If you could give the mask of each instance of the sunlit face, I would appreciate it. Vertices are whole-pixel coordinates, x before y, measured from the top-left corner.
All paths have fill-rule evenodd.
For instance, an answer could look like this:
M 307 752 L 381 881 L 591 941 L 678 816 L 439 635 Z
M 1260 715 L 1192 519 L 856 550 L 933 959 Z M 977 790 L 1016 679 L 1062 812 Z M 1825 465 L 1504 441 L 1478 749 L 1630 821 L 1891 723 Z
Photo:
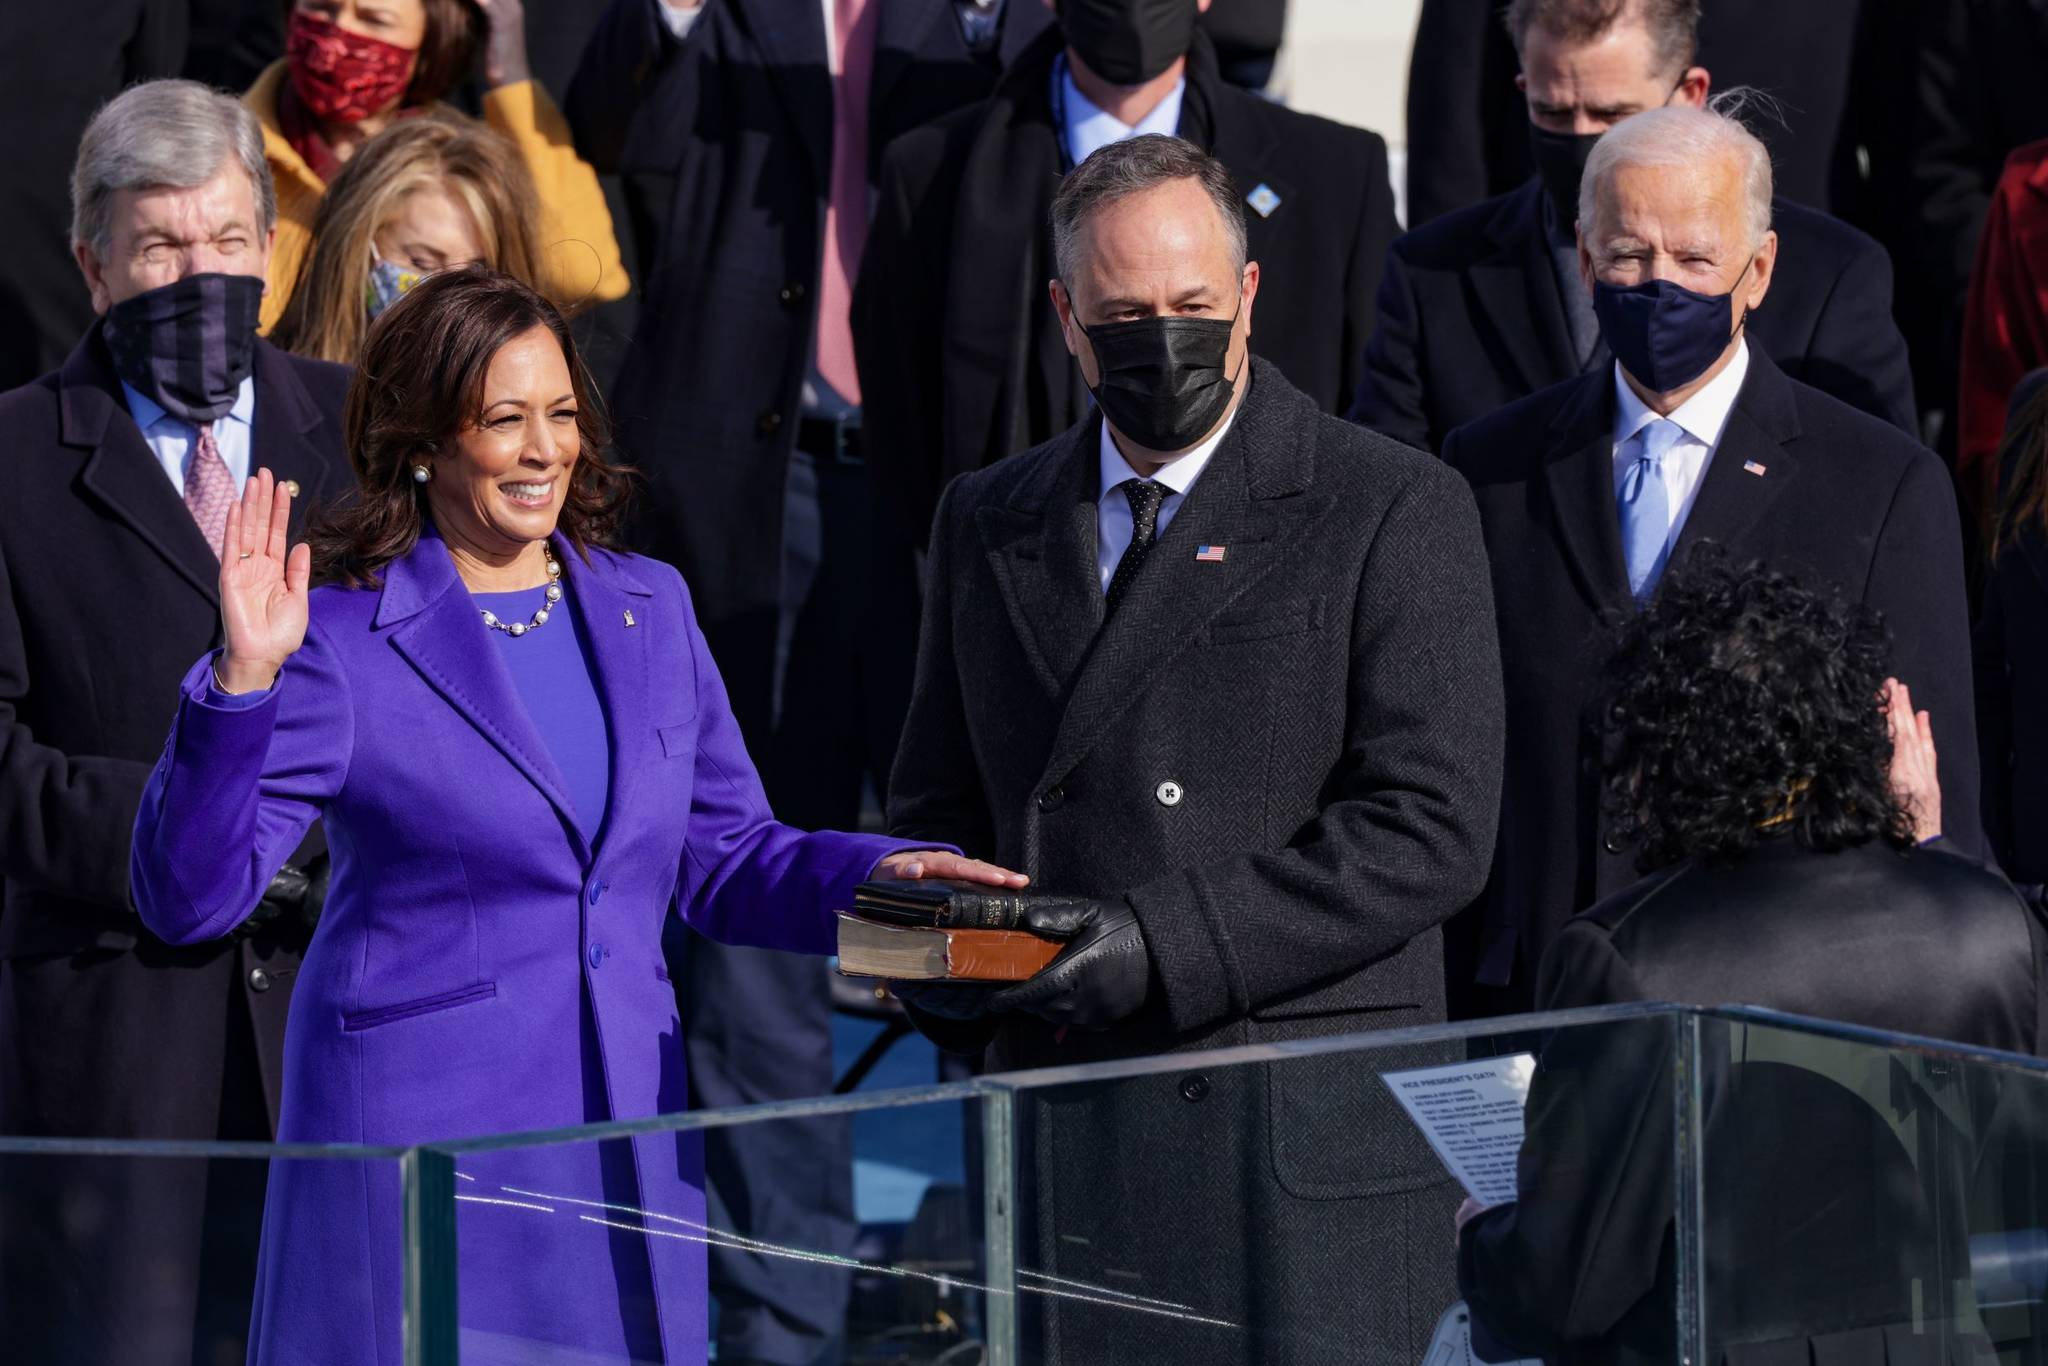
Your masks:
M 1678 72 L 1661 69 L 1649 30 L 1641 22 L 1619 22 L 1590 42 L 1571 43 L 1534 26 L 1523 41 L 1522 72 L 1516 83 L 1526 96 L 1530 119 L 1537 127 L 1559 134 L 1598 134 L 1635 113 L 1669 104 L 1703 105 L 1708 89 L 1708 73 L 1697 65 Z
M 273 234 L 261 228 L 254 188 L 239 163 L 231 156 L 208 182 L 189 189 L 159 188 L 117 191 L 112 195 L 108 251 L 104 261 L 90 244 L 74 244 L 74 254 L 89 287 L 95 312 L 103 314 L 114 304 L 193 275 L 213 273 L 265 276 Z
M 465 203 L 439 186 L 423 186 L 400 199 L 392 215 L 374 232 L 373 243 L 378 256 L 390 263 L 426 274 L 481 262 L 486 254 L 475 222 Z
M 553 333 L 538 325 L 503 346 L 492 359 L 483 387 L 481 415 L 433 459 L 427 497 L 436 525 L 448 539 L 486 555 L 510 555 L 553 534 L 569 491 L 570 478 L 580 454 L 577 402 L 568 362 Z
M 1763 302 L 1774 271 L 1776 233 L 1766 232 L 1760 245 L 1751 237 L 1739 163 L 1730 155 L 1681 166 L 1625 165 L 1614 168 L 1597 186 L 1592 223 L 1581 225 L 1579 248 L 1581 271 L 1590 293 L 1593 280 L 1624 287 L 1667 279 L 1704 295 L 1731 293 L 1730 336 L 1746 312 Z
M 329 20 L 345 31 L 385 42 L 400 47 L 417 50 L 425 40 L 427 20 L 424 0 L 297 0 L 295 9 Z
M 1225 373 L 1242 378 L 1259 278 L 1256 261 L 1238 269 L 1229 231 L 1220 213 L 1197 181 L 1184 177 L 1097 208 L 1082 227 L 1079 258 L 1071 296 L 1057 279 L 1050 286 L 1067 345 L 1091 387 L 1100 383 L 1100 368 L 1083 328 L 1155 317 L 1235 319 Z

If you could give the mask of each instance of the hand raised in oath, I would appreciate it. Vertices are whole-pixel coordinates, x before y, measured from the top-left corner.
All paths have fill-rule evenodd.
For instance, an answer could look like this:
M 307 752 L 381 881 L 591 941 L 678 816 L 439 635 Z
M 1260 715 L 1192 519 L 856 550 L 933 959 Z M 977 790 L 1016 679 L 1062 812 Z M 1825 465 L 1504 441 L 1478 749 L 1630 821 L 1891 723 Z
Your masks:
M 226 645 L 216 670 L 216 683 L 227 693 L 245 693 L 271 687 L 287 657 L 302 645 L 307 630 L 311 556 L 309 545 L 287 546 L 292 493 L 266 469 L 248 480 L 241 501 L 230 509 L 224 534 L 219 589 Z

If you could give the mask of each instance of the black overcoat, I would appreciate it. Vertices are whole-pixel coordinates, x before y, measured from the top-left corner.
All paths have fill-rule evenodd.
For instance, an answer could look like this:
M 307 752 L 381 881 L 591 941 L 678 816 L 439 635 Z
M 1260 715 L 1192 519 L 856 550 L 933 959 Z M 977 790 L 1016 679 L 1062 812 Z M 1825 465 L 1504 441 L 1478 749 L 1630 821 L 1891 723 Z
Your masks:
M 177 708 L 177 686 L 194 660 L 219 643 L 218 562 L 130 415 L 96 326 L 58 371 L 0 396 L 0 429 L 8 432 L 7 496 L 0 499 L 0 876 L 0 1133 L 50 1136 L 211 1139 L 225 1128 L 246 1139 L 275 1132 L 287 1007 L 306 931 L 283 920 L 249 939 L 185 948 L 167 946 L 143 929 L 128 895 L 129 850 L 136 810 Z M 25 1359 L 177 1361 L 159 1334 L 183 1321 L 188 1345 L 205 1241 L 223 1231 L 204 1227 L 205 1165 L 125 1161 L 20 1170 L 5 1184 L 12 1209 L 0 1238 L 5 1321 Z M 300 484 L 291 534 L 302 536 L 307 511 L 350 485 L 339 434 L 348 368 L 291 356 L 257 343 L 251 465 Z M 101 1217 L 79 1224 L 13 1202 L 67 1197 L 74 1212 L 88 1192 Z M 88 1337 L 35 1338 L 33 1328 L 90 1325 Z M 248 1287 L 215 1286 L 213 1294 L 247 1296 Z
M 1052 890 L 1128 899 L 1157 969 L 1152 1000 L 1139 1015 L 1102 1034 L 1058 1033 L 1032 1016 L 1009 1016 L 992 1038 L 991 1064 L 1010 1069 L 1338 1034 L 1439 1020 L 1444 1006 L 1438 924 L 1478 890 L 1494 832 L 1502 707 L 1482 547 L 1467 492 L 1442 464 L 1323 414 L 1272 365 L 1255 359 L 1252 385 L 1233 426 L 1106 627 L 1096 556 L 1100 419 L 1091 417 L 1051 442 L 954 483 L 934 529 L 916 694 L 890 791 L 893 830 L 986 852 Z M 1150 1076 L 1103 1092 L 1037 1096 L 1025 1117 L 1039 1236 L 1025 1243 L 1032 1270 L 1186 1306 L 1231 1328 L 1066 1300 L 1045 1301 L 1048 1351 L 1065 1361 L 1116 1360 L 1411 1361 L 1449 1297 L 1445 1175 L 1377 1081 L 1353 1058 Z
M 1965 1232 L 1991 1226 L 1956 1217 L 1971 1186 L 1979 1187 L 1976 1215 L 1997 1204 L 1995 1170 L 2025 1169 L 2032 1145 L 1990 1125 L 1998 1108 L 1970 1102 L 2006 1095 L 2005 1123 L 2039 1124 L 2035 1087 L 2002 1086 L 1990 1070 L 1949 1066 L 1940 1102 L 1926 1105 L 1919 1067 L 1873 1066 L 1870 1047 L 1760 1030 L 1751 1060 L 1730 1047 L 1730 1024 L 1703 1023 L 1699 1099 L 1707 1215 L 1704 1276 L 1716 1362 L 1957 1360 L 1963 1355 L 1899 1349 L 1982 1330 L 1962 1321 L 1948 1268 L 1967 1260 Z M 1567 926 L 1544 961 L 1538 1000 L 1545 1011 L 1653 1000 L 1711 1006 L 1735 1001 L 1880 1030 L 2036 1055 L 2044 1044 L 2043 923 L 1996 873 L 1940 849 L 1899 851 L 1882 842 L 1818 853 L 1787 837 L 1767 840 L 1730 865 L 1687 861 L 1612 896 Z M 1516 1353 L 1572 1366 L 1661 1366 L 1676 1359 L 1672 1023 L 1653 1018 L 1557 1032 L 1535 1077 L 1518 1177 L 1524 1199 L 1468 1223 L 1461 1241 L 1461 1279 L 1476 1319 Z M 1913 1111 L 1917 1156 L 1909 1156 L 1889 1118 Z
M 631 213 L 641 305 L 636 335 L 611 396 L 619 448 L 646 476 L 637 547 L 682 569 L 749 734 L 764 729 L 782 569 L 784 487 L 814 330 L 833 135 L 832 95 L 821 6 L 797 0 L 710 0 L 684 41 L 667 32 L 652 0 L 617 0 L 599 23 L 572 84 L 566 108 L 580 151 L 600 171 L 621 176 Z M 967 48 L 952 0 L 882 0 L 869 108 L 871 168 L 895 137 L 987 94 L 1003 64 L 1052 19 L 1034 0 L 1007 3 L 996 50 L 980 55 Z
M 1511 989 L 1525 1006 L 1540 956 L 1568 917 L 1637 878 L 1632 852 L 1609 849 L 1600 816 L 1597 694 L 1616 631 L 1632 610 L 1613 484 L 1614 375 L 1611 368 L 1537 393 L 1450 435 L 1443 456 L 1473 484 L 1491 562 L 1508 704 L 1508 753 L 1501 829 L 1492 877 L 1477 909 L 1477 980 Z M 1968 630 L 1958 515 L 1946 470 L 1918 441 L 1787 376 L 1752 347 L 1748 372 L 1671 559 L 1671 574 L 1700 543 L 1718 542 L 1737 563 L 1758 559 L 1820 591 L 1835 589 L 1882 612 L 1892 637 L 1894 670 L 1937 727 L 1945 832 L 1971 853 L 1981 846 Z
M 1401 237 L 1390 251 L 1352 417 L 1375 430 L 1424 449 L 1439 450 L 1449 432 L 1514 400 L 1583 373 L 1568 331 L 1565 306 L 1543 227 L 1543 185 L 1533 178 L 1514 192 L 1450 214 Z M 1912 433 L 1917 430 L 1907 345 L 1891 313 L 1892 269 L 1883 247 L 1862 232 L 1824 214 L 1781 199 L 1772 208 L 1779 243 L 1776 271 L 1765 301 L 1750 314 L 1748 336 L 1788 374 Z M 1605 374 L 1612 357 L 1602 342 L 1587 370 Z
M 1048 213 L 1066 167 L 1051 98 L 1053 69 L 1063 43 L 1056 30 L 1045 33 L 1021 56 L 986 102 L 901 139 L 884 162 L 875 221 L 856 296 L 854 322 L 866 407 L 871 473 L 920 544 L 928 534 L 939 493 L 950 478 L 1054 438 L 1087 411 L 1087 392 L 1064 344 L 1046 285 L 1054 277 Z M 1190 49 L 1179 133 L 1223 162 L 1246 203 L 1249 253 L 1262 271 L 1251 346 L 1326 411 L 1342 412 L 1357 383 L 1384 256 L 1397 231 L 1384 140 L 1372 133 L 1293 111 L 1223 83 L 1210 40 L 1198 32 Z

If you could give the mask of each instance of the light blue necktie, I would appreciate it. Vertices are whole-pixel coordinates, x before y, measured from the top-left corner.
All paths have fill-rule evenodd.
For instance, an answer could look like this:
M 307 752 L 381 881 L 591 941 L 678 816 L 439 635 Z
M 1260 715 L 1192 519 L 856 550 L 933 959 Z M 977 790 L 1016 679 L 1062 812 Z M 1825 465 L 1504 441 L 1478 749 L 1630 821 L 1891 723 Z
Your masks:
M 1667 560 L 1671 529 L 1669 493 L 1663 474 L 1663 461 L 1684 431 L 1669 419 L 1657 418 L 1636 434 L 1637 457 L 1626 473 L 1619 492 L 1620 525 L 1631 591 L 1639 603 L 1653 592 Z

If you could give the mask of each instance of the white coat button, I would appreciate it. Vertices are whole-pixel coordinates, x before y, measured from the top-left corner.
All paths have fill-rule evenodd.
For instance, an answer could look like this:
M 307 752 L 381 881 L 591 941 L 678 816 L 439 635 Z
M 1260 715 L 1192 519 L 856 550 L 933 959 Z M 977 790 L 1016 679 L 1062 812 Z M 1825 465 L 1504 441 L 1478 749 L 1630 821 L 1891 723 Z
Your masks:
M 1171 807 L 1178 805 L 1183 798 L 1183 790 L 1179 784 L 1171 779 L 1161 783 L 1155 791 L 1156 798 L 1162 806 Z

